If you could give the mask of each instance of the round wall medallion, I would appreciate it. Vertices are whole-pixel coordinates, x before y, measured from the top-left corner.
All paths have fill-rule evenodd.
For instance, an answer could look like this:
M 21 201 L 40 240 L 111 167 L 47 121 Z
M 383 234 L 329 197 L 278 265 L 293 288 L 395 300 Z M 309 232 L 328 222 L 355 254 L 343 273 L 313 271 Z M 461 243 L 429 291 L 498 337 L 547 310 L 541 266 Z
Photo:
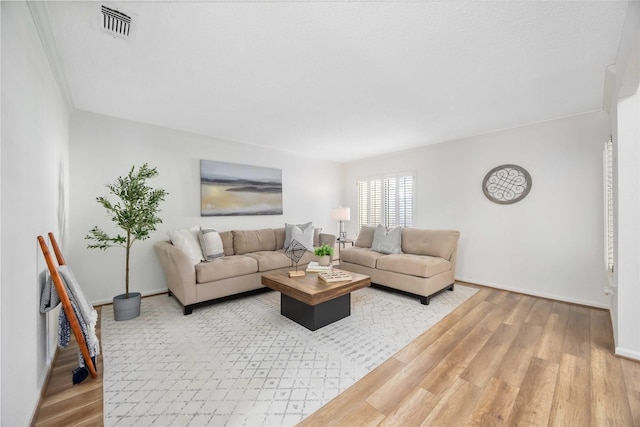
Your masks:
M 525 198 L 531 189 L 532 183 L 530 174 L 523 168 L 519 166 L 510 164 L 506 164 L 494 168 L 486 174 L 482 184 L 483 191 L 486 197 L 493 202 L 500 204 L 510 204 L 515 203 Z

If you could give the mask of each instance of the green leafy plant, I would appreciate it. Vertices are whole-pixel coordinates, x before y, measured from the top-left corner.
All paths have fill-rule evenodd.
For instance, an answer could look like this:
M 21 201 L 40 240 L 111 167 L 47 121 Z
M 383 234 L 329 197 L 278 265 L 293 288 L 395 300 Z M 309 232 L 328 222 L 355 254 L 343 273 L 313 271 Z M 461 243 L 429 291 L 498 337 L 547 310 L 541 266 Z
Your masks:
M 125 281 L 125 298 L 129 298 L 129 272 L 130 250 L 133 243 L 137 240 L 144 240 L 150 237 L 151 233 L 156 230 L 156 225 L 163 221 L 158 215 L 160 204 L 168 193 L 163 189 L 154 189 L 146 184 L 147 180 L 158 175 L 156 168 L 149 168 L 147 162 L 136 170 L 134 165 L 125 177 L 118 177 L 114 183 L 106 185 L 112 195 L 118 198 L 117 202 L 113 203 L 104 197 L 96 197 L 97 202 L 106 209 L 110 218 L 118 227 L 124 231 L 124 235 L 117 234 L 114 238 L 97 226 L 93 227 L 84 238 L 93 242 L 86 247 L 90 249 L 98 249 L 105 250 L 111 247 L 122 247 L 126 250 Z
M 334 252 L 334 248 L 328 245 L 324 244 L 314 250 L 314 254 L 317 256 L 332 256 Z

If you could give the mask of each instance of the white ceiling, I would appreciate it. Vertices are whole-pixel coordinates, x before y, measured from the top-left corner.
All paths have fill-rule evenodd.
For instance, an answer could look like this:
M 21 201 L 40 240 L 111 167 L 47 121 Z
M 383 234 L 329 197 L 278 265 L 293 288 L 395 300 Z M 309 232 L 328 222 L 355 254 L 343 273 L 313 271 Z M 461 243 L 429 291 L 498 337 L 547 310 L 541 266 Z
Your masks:
M 614 63 L 627 5 L 626 1 L 513 2 L 497 1 L 417 1 L 239 2 L 113 2 L 103 3 L 133 15 L 136 34 L 127 42 L 99 31 L 99 2 L 47 2 L 49 16 L 76 108 L 229 140 L 298 152 L 308 156 L 344 161 L 505 129 L 601 109 L 606 66 Z

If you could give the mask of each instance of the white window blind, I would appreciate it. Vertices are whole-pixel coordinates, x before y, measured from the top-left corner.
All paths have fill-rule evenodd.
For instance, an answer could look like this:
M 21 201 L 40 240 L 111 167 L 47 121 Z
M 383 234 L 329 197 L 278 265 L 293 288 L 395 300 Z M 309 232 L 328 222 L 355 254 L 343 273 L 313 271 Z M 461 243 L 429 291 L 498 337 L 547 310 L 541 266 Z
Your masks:
M 407 175 L 399 177 L 398 194 L 398 225 L 405 227 L 410 227 L 413 223 L 413 201 L 414 197 L 413 193 L 414 179 L 413 175 Z
M 358 181 L 357 185 L 358 189 L 358 218 L 359 230 L 363 224 L 367 224 L 369 216 L 369 185 L 368 181 Z
M 414 173 L 401 174 L 387 175 L 382 178 L 375 178 L 365 179 L 357 181 L 358 193 L 358 213 L 359 229 L 366 224 L 382 224 L 388 227 L 401 226 L 409 227 L 413 225 Z
M 610 273 L 614 273 L 614 202 L 613 179 L 613 142 L 611 137 L 605 144 L 603 156 L 604 160 L 604 174 L 605 196 L 605 259 L 607 269 Z
M 384 209 L 384 221 L 381 222 L 389 226 L 394 226 L 397 222 L 397 204 L 398 200 L 397 193 L 397 179 L 394 177 L 385 177 L 384 182 L 384 195 L 385 205 L 386 209 Z
M 375 179 L 370 181 L 370 188 L 369 211 L 369 221 L 376 224 L 382 222 L 382 181 L 379 179 Z

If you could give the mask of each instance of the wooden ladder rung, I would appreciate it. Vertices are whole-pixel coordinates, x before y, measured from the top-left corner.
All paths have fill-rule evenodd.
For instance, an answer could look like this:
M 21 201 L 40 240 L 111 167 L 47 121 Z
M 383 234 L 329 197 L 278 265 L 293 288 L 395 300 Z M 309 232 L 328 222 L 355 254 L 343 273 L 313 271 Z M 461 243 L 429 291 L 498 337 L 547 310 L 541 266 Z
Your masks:
M 88 370 L 93 378 L 97 377 L 96 368 L 90 355 L 89 350 L 80 326 L 57 268 L 54 263 L 43 236 L 38 236 L 37 239 L 39 243 L 57 292 L 62 304 L 63 309 L 69 322 L 75 338 L 77 342 Z M 48 233 L 55 255 L 59 265 L 66 265 L 59 247 L 54 237 L 53 233 Z

